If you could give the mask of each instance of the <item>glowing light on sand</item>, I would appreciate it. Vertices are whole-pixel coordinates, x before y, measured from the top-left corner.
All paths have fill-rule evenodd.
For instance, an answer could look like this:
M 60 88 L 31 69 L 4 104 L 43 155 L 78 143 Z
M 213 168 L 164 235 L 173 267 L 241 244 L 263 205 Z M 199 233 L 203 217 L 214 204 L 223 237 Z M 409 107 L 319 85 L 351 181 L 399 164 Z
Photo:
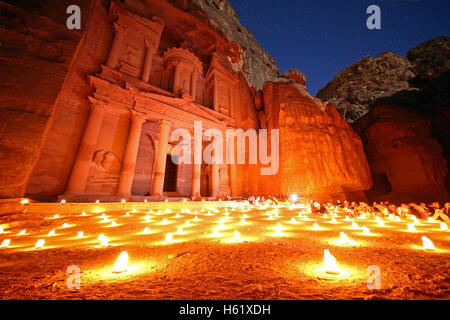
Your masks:
M 55 214 L 53 218 L 56 219 L 58 219 L 60 216 L 57 214 Z
M 333 274 L 339 274 L 340 272 L 340 270 L 337 264 L 335 257 L 330 253 L 328 249 L 324 249 L 324 269 L 326 273 Z
M 338 244 L 345 245 L 350 245 L 354 243 L 354 241 L 351 241 L 348 237 L 344 232 L 340 232 L 340 240 L 337 241 Z
M 3 241 L 0 246 L 2 248 L 8 247 L 10 244 L 10 239 L 7 239 L 3 240 Z
M 323 218 L 326 219 L 328 218 L 328 215 L 327 214 L 323 214 Z
M 36 248 L 42 248 L 44 246 L 45 242 L 45 241 L 44 239 L 40 239 L 36 242 L 35 247 Z
M 82 216 L 86 216 L 86 212 L 82 212 L 81 215 Z
M 168 243 L 172 242 L 172 240 L 173 238 L 171 233 L 167 233 L 165 238 L 165 242 Z
M 217 227 L 213 229 L 212 237 L 213 235 L 213 237 L 217 237 L 220 236 L 219 231 L 219 229 L 221 228 Z
M 370 229 L 366 227 L 362 227 L 362 234 L 365 235 L 371 235 Z
M 126 217 L 130 216 L 130 212 L 126 212 L 125 216 L 128 216 Z
M 113 271 L 115 273 L 121 273 L 127 271 L 129 257 L 128 256 L 127 251 L 122 251 L 115 263 Z
M 61 204 L 65 204 L 66 202 L 67 201 L 63 199 L 62 201 L 61 199 Z
M 3 233 L 3 229 L 0 225 L 0 234 L 2 234 Z
M 146 223 L 150 222 L 150 216 L 148 215 L 146 215 L 145 220 L 145 222 L 148 222 Z
M 345 216 L 345 219 L 343 220 L 347 221 L 351 221 L 349 217 L 350 216 Z
M 407 224 L 408 230 L 408 231 L 412 232 L 416 232 L 417 231 L 414 224 Z
M 111 226 L 112 227 L 116 227 L 117 225 L 118 224 L 114 221 L 112 221 Z
M 351 229 L 355 230 L 359 229 L 359 227 L 357 223 L 356 222 L 352 222 L 352 226 Z
M 313 226 L 312 230 L 320 230 L 321 229 L 316 221 Z
M 433 242 L 428 238 L 426 236 L 422 236 L 422 238 L 423 246 L 424 250 L 431 250 L 431 251 L 435 249 Z
M 64 223 L 62 227 L 63 228 L 68 228 L 69 226 L 69 224 L 68 223 Z
M 48 234 L 48 236 L 52 236 L 55 235 L 55 230 L 51 230 Z
M 179 227 L 178 228 L 177 233 L 179 234 L 183 234 L 183 230 L 181 226 Z
M 83 231 L 79 231 L 77 234 L 78 239 L 79 238 L 82 238 L 84 236 L 84 232 Z
M 109 238 L 105 236 L 101 239 L 100 245 L 103 246 L 107 246 L 109 241 Z
M 239 232 L 237 231 L 238 230 L 234 231 L 234 236 L 233 241 L 241 241 Z
M 442 222 L 440 224 L 440 229 L 444 231 L 447 231 L 448 229 L 448 227 L 446 223 Z
M 160 223 L 164 225 L 167 224 L 168 224 L 168 222 L 167 218 L 164 218 L 162 222 Z
M 180 218 L 181 216 L 178 212 L 175 216 L 175 218 Z
M 296 194 L 292 194 L 289 198 L 291 202 L 295 202 L 294 203 L 298 201 L 299 198 L 298 197 Z
M 331 223 L 337 223 L 336 219 L 333 217 L 330 222 Z
M 26 229 L 21 230 L 18 234 L 20 236 L 27 234 L 26 233 Z
M 212 216 L 212 214 L 209 210 L 206 215 L 208 216 Z
M 103 233 L 102 233 L 98 236 L 97 240 L 99 241 L 102 241 L 105 237 Z
M 389 214 L 388 217 L 390 220 L 394 220 L 394 218 L 395 218 L 393 214 Z
M 198 217 L 196 215 L 195 218 L 192 220 L 196 221 L 199 221 Z
M 245 218 L 242 217 L 241 220 L 240 224 L 245 225 L 246 223 Z
M 185 226 L 190 226 L 190 224 L 189 220 L 186 220 L 185 222 Z
M 395 221 L 400 221 L 401 219 L 399 216 L 395 216 Z
M 431 223 L 435 223 L 436 222 L 432 217 L 428 217 L 427 222 Z
M 290 223 L 294 224 L 298 224 L 297 220 L 293 217 L 290 221 Z
M 149 227 L 145 227 L 143 233 L 145 234 L 149 234 L 150 232 L 150 231 Z

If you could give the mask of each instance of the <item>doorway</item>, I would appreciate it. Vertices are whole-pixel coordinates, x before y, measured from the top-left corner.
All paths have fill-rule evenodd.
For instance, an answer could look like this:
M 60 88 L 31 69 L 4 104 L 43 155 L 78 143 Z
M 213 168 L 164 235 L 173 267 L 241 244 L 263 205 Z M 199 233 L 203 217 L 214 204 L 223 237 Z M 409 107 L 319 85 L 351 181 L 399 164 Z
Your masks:
M 166 159 L 165 175 L 164 180 L 164 191 L 167 192 L 176 192 L 177 190 L 177 173 L 178 165 L 176 164 L 172 161 L 172 157 L 178 160 L 178 156 L 173 156 L 169 154 Z

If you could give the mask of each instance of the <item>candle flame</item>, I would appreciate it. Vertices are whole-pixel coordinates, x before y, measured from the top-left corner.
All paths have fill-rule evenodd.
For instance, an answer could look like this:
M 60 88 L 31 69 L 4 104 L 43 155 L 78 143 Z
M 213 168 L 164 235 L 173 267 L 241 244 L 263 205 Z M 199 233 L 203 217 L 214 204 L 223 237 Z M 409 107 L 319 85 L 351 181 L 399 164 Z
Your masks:
M 334 256 L 332 255 L 331 254 L 328 249 L 324 249 L 324 265 L 325 271 L 326 273 L 335 274 L 339 274 L 340 272 L 339 268 L 338 268 L 336 260 Z
M 440 229 L 444 231 L 448 230 L 448 227 L 446 223 L 442 222 L 440 224 Z
M 8 247 L 10 243 L 10 239 L 5 239 L 1 244 L 0 246 L 1 248 Z
M 115 263 L 114 268 L 114 273 L 121 273 L 127 271 L 128 263 L 128 255 L 127 251 L 122 251 Z
M 48 235 L 48 236 L 52 236 L 55 235 L 55 230 L 51 230 Z
M 171 233 L 167 233 L 166 237 L 165 238 L 165 242 L 172 242 L 172 234 Z
M 42 248 L 44 246 L 45 242 L 45 241 L 44 239 L 40 239 L 36 242 L 35 247 L 36 248 Z
M 21 236 L 21 235 L 25 235 L 26 233 L 26 229 L 24 229 L 20 231 L 18 235 Z
M 79 231 L 77 235 L 78 238 L 82 238 L 84 236 L 84 232 L 83 231 Z
M 350 241 L 348 237 L 344 232 L 340 232 L 341 243 L 344 244 L 350 244 Z
M 408 231 L 412 232 L 416 232 L 417 230 L 415 228 L 414 224 L 407 224 L 408 228 Z
M 236 231 L 238 230 L 234 231 L 234 239 L 232 240 L 236 241 L 240 241 L 240 235 L 238 231 Z
M 433 243 L 430 239 L 425 236 L 422 236 L 423 248 L 426 250 L 434 250 L 435 248 Z

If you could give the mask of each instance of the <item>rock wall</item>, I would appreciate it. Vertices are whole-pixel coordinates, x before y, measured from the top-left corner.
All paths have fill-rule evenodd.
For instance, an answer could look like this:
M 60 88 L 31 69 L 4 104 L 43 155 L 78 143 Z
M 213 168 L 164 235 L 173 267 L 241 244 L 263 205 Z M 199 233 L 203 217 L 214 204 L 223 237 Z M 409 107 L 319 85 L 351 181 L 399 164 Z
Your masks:
M 341 71 L 325 86 L 318 91 L 317 97 L 336 105 L 339 111 L 347 122 L 352 123 L 367 113 L 370 109 L 370 105 L 379 98 L 389 97 L 398 92 L 409 88 L 409 82 L 415 75 L 412 69 L 412 65 L 408 59 L 390 52 L 385 52 L 374 58 L 367 56 L 354 64 Z
M 445 188 L 445 177 L 447 173 L 446 161 L 442 154 L 442 149 L 440 145 L 431 135 L 431 129 L 429 121 L 422 115 L 400 106 L 385 106 L 381 105 L 374 108 L 356 123 L 355 129 L 362 137 L 371 170 L 374 186 L 368 193 L 369 199 L 377 201 L 381 199 L 401 201 L 444 201 L 448 199 L 448 194 Z
M 72 68 L 71 62 L 83 33 L 77 30 L 71 31 L 66 28 L 66 8 L 74 2 L 66 0 L 50 0 L 43 2 L 11 1 L 0 1 L 0 135 L 0 197 L 6 198 L 23 196 L 30 175 L 40 155 L 45 135 L 55 110 L 54 106 L 68 72 Z M 90 8 L 90 0 L 77 1 L 84 15 L 88 15 Z M 84 28 L 86 20 L 81 20 Z
M 230 4 L 227 0 L 170 0 L 171 3 L 191 14 L 198 19 L 205 21 L 212 26 L 230 42 L 234 42 L 238 44 L 239 50 L 239 54 L 243 56 L 240 63 L 250 85 L 255 87 L 258 90 L 262 89 L 265 82 L 275 79 L 279 74 L 279 69 L 274 59 L 262 48 L 249 30 L 239 22 L 238 17 Z
M 364 191 L 371 187 L 370 170 L 363 149 L 362 143 L 359 137 L 337 112 L 336 107 L 330 104 L 325 104 L 309 95 L 304 84 L 306 80 L 298 71 L 292 70 L 277 80 L 266 83 L 263 89 L 263 98 L 265 117 L 268 129 L 280 129 L 280 171 L 276 177 L 268 177 L 269 181 L 266 185 L 272 185 L 272 193 L 287 195 L 294 193 L 303 196 L 318 199 L 326 199 L 342 197 L 357 199 L 364 199 Z

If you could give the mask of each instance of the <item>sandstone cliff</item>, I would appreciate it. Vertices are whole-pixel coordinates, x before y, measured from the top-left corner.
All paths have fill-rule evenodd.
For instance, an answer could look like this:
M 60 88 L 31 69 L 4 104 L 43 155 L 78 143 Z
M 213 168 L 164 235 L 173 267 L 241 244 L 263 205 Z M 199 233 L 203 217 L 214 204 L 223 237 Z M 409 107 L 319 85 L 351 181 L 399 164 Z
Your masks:
M 246 75 L 250 85 L 259 90 L 262 88 L 265 82 L 272 80 L 279 75 L 279 70 L 275 61 L 259 44 L 250 31 L 244 26 L 240 22 L 233 8 L 227 0 L 169 0 L 175 5 L 185 10 L 197 18 L 205 20 L 226 38 L 230 42 L 236 42 L 239 46 L 242 57 L 242 68 Z
M 357 199 L 364 199 L 364 191 L 370 188 L 371 182 L 369 169 L 360 138 L 344 120 L 334 105 L 322 102 L 318 99 L 310 96 L 304 85 L 305 77 L 296 70 L 291 70 L 283 76 L 265 84 L 263 91 L 264 117 L 269 129 L 280 129 L 280 171 L 272 185 L 283 195 L 294 193 L 307 197 L 312 197 L 316 199 L 327 199 L 339 197 L 347 197 Z
M 407 57 L 403 57 L 390 52 L 385 52 L 374 58 L 368 56 L 341 71 L 325 86 L 319 90 L 317 97 L 335 104 L 348 123 L 352 123 L 357 120 L 370 110 L 374 106 L 382 104 L 393 104 L 419 108 L 427 112 L 433 112 L 434 104 L 438 101 L 447 100 L 450 96 L 450 37 L 441 36 L 422 43 L 408 51 Z
M 445 187 L 445 177 L 447 173 L 446 161 L 442 154 L 442 149 L 438 142 L 432 137 L 430 123 L 423 114 L 409 110 L 401 106 L 381 105 L 374 108 L 357 122 L 355 129 L 362 137 L 370 166 L 374 185 L 368 193 L 369 198 L 373 200 L 418 201 L 444 201 L 449 198 Z

